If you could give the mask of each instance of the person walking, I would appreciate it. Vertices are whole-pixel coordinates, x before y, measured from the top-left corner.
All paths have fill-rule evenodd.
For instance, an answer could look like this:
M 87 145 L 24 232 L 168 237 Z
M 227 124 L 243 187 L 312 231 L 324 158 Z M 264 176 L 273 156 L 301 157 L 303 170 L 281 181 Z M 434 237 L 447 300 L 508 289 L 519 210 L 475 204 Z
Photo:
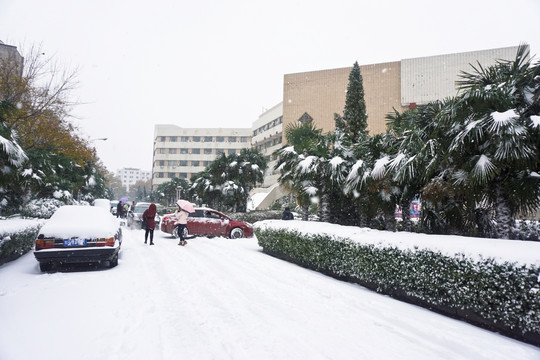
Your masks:
M 176 229 L 178 233 L 178 236 L 180 240 L 178 244 L 179 245 L 183 246 L 187 244 L 187 242 L 184 238 L 184 230 L 186 226 L 189 213 L 181 208 L 179 206 L 174 215 L 175 215 L 176 220 L 175 221 L 175 225 L 177 225 Z
M 143 213 L 142 218 L 143 224 L 146 224 L 145 233 L 145 245 L 147 242 L 149 234 L 150 236 L 150 245 L 154 245 L 153 239 L 154 233 L 155 224 L 156 206 L 154 203 L 151 203 L 148 209 L 146 209 Z

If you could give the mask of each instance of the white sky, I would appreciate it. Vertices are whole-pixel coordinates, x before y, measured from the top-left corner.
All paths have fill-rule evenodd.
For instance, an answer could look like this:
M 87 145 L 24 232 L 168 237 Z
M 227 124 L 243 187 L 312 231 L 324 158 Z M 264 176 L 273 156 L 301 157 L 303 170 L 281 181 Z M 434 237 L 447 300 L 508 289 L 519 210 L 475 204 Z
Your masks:
M 354 0 L 322 1 L 276 0 L 272 1 L 234 0 L 225 1 L 211 0 L 191 1 L 157 0 L 150 2 L 131 0 L 102 0 L 82 1 L 60 0 L 37 1 L 27 0 L 0 0 L 0 41 L 23 49 L 40 43 L 45 53 L 71 68 L 79 67 L 79 88 L 74 96 L 85 104 L 73 109 L 84 132 L 89 139 L 108 137 L 108 141 L 94 141 L 98 154 L 111 172 L 125 166 L 151 170 L 154 124 L 173 124 L 183 127 L 250 127 L 262 112 L 282 101 L 283 74 L 351 66 L 356 60 L 361 65 L 418 57 L 520 45 L 523 41 L 530 44 L 532 54 L 540 53 L 540 36 L 538 30 L 540 0 L 481 0 L 473 1 L 457 0 L 440 5 L 428 0 L 388 0 L 374 1 Z

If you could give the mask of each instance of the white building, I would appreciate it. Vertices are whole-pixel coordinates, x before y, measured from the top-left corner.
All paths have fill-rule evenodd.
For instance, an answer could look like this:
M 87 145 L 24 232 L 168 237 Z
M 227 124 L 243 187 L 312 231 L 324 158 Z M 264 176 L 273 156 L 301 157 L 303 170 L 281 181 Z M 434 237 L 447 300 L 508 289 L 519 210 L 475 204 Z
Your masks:
M 116 177 L 120 179 L 122 183 L 122 185 L 126 187 L 129 192 L 129 187 L 139 180 L 146 181 L 151 178 L 151 172 L 143 170 L 136 168 L 124 168 L 117 170 Z
M 201 172 L 222 153 L 228 154 L 239 153 L 242 148 L 250 148 L 252 128 L 184 128 L 174 125 L 155 125 L 152 179 L 152 189 L 156 190 L 159 185 L 168 182 L 174 178 L 180 178 L 188 180 L 194 175 Z

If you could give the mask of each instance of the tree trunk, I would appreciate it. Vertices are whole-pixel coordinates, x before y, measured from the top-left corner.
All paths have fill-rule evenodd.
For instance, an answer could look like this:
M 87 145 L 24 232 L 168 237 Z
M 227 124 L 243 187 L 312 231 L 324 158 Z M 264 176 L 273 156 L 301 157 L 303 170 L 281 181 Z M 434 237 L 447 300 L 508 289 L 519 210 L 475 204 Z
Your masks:
M 503 191 L 499 182 L 495 186 L 495 216 L 496 224 L 497 238 L 504 239 L 509 239 L 511 224 L 513 220 L 512 212 L 509 205 L 506 195 Z

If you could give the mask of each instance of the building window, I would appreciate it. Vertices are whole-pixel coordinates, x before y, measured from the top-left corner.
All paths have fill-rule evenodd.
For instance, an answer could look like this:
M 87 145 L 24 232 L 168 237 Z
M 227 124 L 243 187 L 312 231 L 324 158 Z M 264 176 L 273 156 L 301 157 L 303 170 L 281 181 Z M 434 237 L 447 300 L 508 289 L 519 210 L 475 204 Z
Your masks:
M 257 130 L 254 130 L 253 132 L 253 136 L 256 136 L 257 134 Z
M 244 142 L 242 143 L 248 142 L 248 137 L 241 137 L 241 142 Z
M 157 150 L 158 154 L 165 154 L 165 148 L 158 148 Z
M 177 149 L 175 148 L 169 148 L 169 154 L 175 154 L 177 153 Z
M 200 165 L 200 161 L 193 161 L 191 162 L 192 166 L 200 166 L 199 163 Z
M 209 161 L 203 161 L 203 166 L 205 166 L 205 167 L 209 166 L 211 162 Z
M 180 160 L 179 162 L 179 166 L 188 166 L 188 162 L 185 160 Z
M 212 154 L 212 149 L 209 149 L 205 148 L 204 150 L 204 154 Z
M 158 172 L 157 174 L 157 178 L 163 178 L 164 177 L 164 173 L 162 172 Z
M 238 139 L 234 136 L 229 136 L 228 138 L 228 142 L 236 142 L 237 140 Z
M 159 162 L 159 166 L 164 166 L 165 165 L 165 161 L 164 160 L 160 160 Z
M 187 179 L 187 173 L 181 173 L 180 172 L 179 177 L 183 179 Z
M 176 161 L 174 160 L 169 160 L 168 162 L 168 166 L 176 166 Z
M 234 149 L 229 149 L 228 151 L 228 155 L 235 154 L 236 152 L 236 150 Z
M 223 154 L 224 152 L 224 150 L 222 149 L 216 149 L 216 154 L 219 155 Z
M 160 142 L 165 142 L 166 141 L 166 137 L 164 136 L 160 136 L 159 139 Z
M 175 173 L 171 172 L 169 172 L 167 177 L 170 178 L 175 178 Z
M 196 148 L 192 149 L 192 154 L 200 154 L 200 150 L 199 148 Z
M 211 142 L 213 141 L 213 137 L 211 136 L 205 136 L 204 138 L 204 142 Z
M 182 136 L 181 138 L 181 142 L 189 142 L 189 137 L 187 136 Z
M 171 136 L 170 138 L 170 142 L 177 142 L 177 136 Z
M 185 148 L 181 148 L 180 151 L 181 154 L 186 154 L 190 153 L 187 151 L 189 150 Z
M 226 139 L 222 136 L 217 136 L 216 138 L 216 142 L 224 142 L 225 140 Z
M 193 136 L 192 139 L 193 142 L 200 142 L 201 140 L 200 136 Z

